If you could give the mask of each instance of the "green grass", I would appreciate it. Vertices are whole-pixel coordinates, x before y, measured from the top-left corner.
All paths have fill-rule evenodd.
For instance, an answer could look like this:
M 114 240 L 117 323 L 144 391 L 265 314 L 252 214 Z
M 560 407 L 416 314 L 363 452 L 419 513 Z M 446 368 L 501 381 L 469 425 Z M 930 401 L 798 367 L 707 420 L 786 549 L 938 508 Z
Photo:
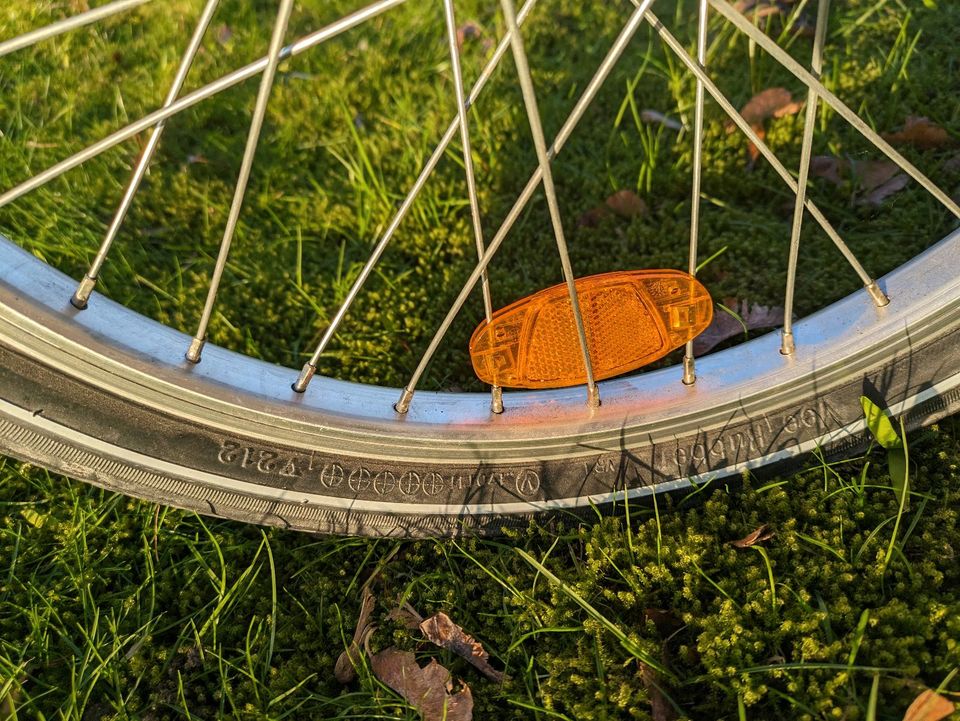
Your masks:
M 647 719 L 651 706 L 639 664 L 660 665 L 664 691 L 693 719 L 897 719 L 924 685 L 960 692 L 954 673 L 960 665 L 960 433 L 952 419 L 910 438 L 911 500 L 904 514 L 878 456 L 828 465 L 786 479 L 746 479 L 743 486 L 672 499 L 582 528 L 534 528 L 504 541 L 410 542 L 315 538 L 198 517 L 114 496 L 9 460 L 0 464 L 0 699 L 9 698 L 20 719 L 417 718 L 366 671 L 345 690 L 333 680 L 333 663 L 351 636 L 364 580 L 383 558 L 379 615 L 400 595 L 424 614 L 443 609 L 483 642 L 509 679 L 497 688 L 451 657 L 443 659 L 472 685 L 479 718 Z M 412 3 L 282 66 L 211 334 L 211 341 L 294 368 L 304 361 L 454 111 L 439 3 Z M 577 274 L 632 267 L 686 267 L 691 136 L 636 121 L 645 107 L 691 121 L 693 84 L 644 27 L 557 161 L 557 183 Z M 0 188 L 8 187 L 160 104 L 199 3 L 176 0 L 0 60 Z M 248 82 L 170 122 L 154 166 L 104 270 L 100 289 L 139 311 L 192 334 L 219 240 L 257 83 Z M 457 143 L 452 145 L 321 364 L 324 372 L 368 383 L 403 384 L 475 258 Z M 836 6 L 825 74 L 828 84 L 879 130 L 894 130 L 911 114 L 927 115 L 960 137 L 955 41 L 957 4 L 858 0 Z M 762 163 L 748 173 L 745 146 L 713 105 L 707 115 L 702 258 L 726 248 L 701 274 L 715 297 L 781 303 L 789 223 L 788 192 Z M 0 212 L 0 231 L 77 278 L 84 271 L 107 224 L 137 150 L 127 143 Z M 554 134 L 630 11 L 626 4 L 541 0 L 525 31 L 548 136 Z M 952 227 L 943 210 L 912 185 L 876 210 L 853 206 L 851 190 L 814 181 L 812 195 L 876 276 L 906 260 Z M 535 163 L 508 59 L 472 113 L 474 147 L 488 238 Z M 559 280 L 546 207 L 538 196 L 498 256 L 490 272 L 496 306 Z M 263 53 L 273 4 L 225 0 L 213 34 L 187 84 L 191 89 Z M 713 25 L 710 69 L 737 106 L 766 86 L 801 87 L 719 21 Z M 796 309 L 804 315 L 859 285 L 821 232 L 807 225 Z M 430 388 L 478 388 L 465 357 L 466 339 L 483 312 L 476 296 L 458 320 L 423 382 Z M 651 215 L 578 228 L 576 218 L 623 187 L 640 193 Z M 858 158 L 879 157 L 835 116 L 824 111 L 816 151 Z M 0 11 L 0 38 L 66 13 L 59 3 L 7 4 Z M 768 141 L 789 168 L 797 166 L 801 116 L 770 122 Z M 318 28 L 357 4 L 303 2 L 293 15 L 292 35 Z M 908 156 L 952 192 L 960 171 L 944 169 L 950 153 L 906 150 Z M 494 3 L 458 2 L 459 19 L 479 22 L 487 39 L 503 32 Z M 657 12 L 689 44 L 692 2 L 658 3 Z M 727 544 L 766 522 L 777 534 L 760 549 L 737 550 Z M 465 47 L 464 72 L 472 80 L 486 56 L 482 42 Z M 374 643 L 417 647 L 407 633 L 386 624 Z M 793 37 L 789 51 L 806 62 L 810 40 Z

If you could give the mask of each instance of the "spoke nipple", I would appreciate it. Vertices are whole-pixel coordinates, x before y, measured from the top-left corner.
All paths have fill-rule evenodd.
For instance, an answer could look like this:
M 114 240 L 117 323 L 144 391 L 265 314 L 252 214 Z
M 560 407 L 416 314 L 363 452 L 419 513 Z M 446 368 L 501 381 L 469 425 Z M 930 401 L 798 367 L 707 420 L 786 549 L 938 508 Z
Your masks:
M 394 406 L 395 411 L 400 414 L 405 414 L 408 412 L 411 400 L 414 394 L 414 391 L 407 388 L 404 388 L 398 401 Z
M 96 278 L 93 278 L 88 275 L 84 275 L 70 301 L 73 306 L 79 310 L 83 310 L 87 308 L 89 298 L 96 284 Z
M 200 362 L 202 353 L 205 343 L 205 339 L 193 338 L 189 347 L 185 355 L 186 360 L 195 364 Z
M 503 413 L 504 409 L 502 398 L 502 388 L 495 385 L 491 387 L 491 411 L 495 414 L 499 414 Z
M 307 361 L 304 365 L 296 381 L 292 385 L 292 390 L 298 393 L 304 393 L 310 381 L 316 372 L 316 367 Z
M 601 405 L 601 401 L 599 393 L 599 389 L 595 382 L 594 384 L 588 386 L 588 406 L 591 408 L 597 408 Z
M 691 356 L 685 356 L 683 360 L 683 374 L 682 381 L 684 385 L 692 385 L 696 382 L 695 363 L 695 359 Z
M 783 355 L 792 355 L 795 351 L 796 348 L 792 331 L 782 331 L 782 339 L 780 353 Z
M 883 307 L 889 304 L 890 300 L 883 292 L 875 280 L 871 280 L 865 287 L 877 307 Z

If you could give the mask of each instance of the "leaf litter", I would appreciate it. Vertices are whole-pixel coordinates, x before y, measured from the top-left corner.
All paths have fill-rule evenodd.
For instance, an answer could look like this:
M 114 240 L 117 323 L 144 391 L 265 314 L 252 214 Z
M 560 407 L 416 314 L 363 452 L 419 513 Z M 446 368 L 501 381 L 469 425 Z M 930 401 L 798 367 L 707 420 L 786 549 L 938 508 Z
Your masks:
M 955 704 L 936 692 L 926 689 L 916 698 L 905 713 L 903 721 L 940 721 L 951 715 L 956 709 Z
M 425 721 L 468 721 L 472 720 L 473 700 L 470 688 L 464 682 L 455 693 L 450 672 L 432 658 L 424 668 L 419 665 L 413 652 L 400 650 L 394 647 L 390 647 L 372 656 L 370 660 L 372 670 L 379 680 L 398 693 L 421 713 Z
M 621 189 L 609 196 L 603 203 L 583 213 L 578 220 L 578 227 L 595 227 L 604 220 L 615 215 L 625 219 L 649 215 L 649 207 L 645 201 L 633 191 L 628 189 Z
M 737 548 L 748 548 L 762 542 L 770 539 L 775 535 L 773 531 L 769 529 L 768 524 L 763 524 L 743 538 L 730 542 L 731 545 Z
M 795 114 L 804 106 L 803 100 L 794 100 L 791 92 L 782 87 L 772 87 L 764 90 L 753 96 L 740 110 L 741 115 L 762 140 L 766 138 L 765 122 L 771 118 L 777 119 Z M 759 157 L 760 151 L 752 141 L 748 141 L 748 151 L 751 167 Z M 731 121 L 727 121 L 726 130 L 728 134 L 733 132 L 737 126 Z
M 896 145 L 911 145 L 921 150 L 939 149 L 956 145 L 956 143 L 950 136 L 945 129 L 933 122 L 929 118 L 918 116 L 908 116 L 902 129 L 893 133 L 885 133 L 881 136 L 889 142 Z
M 694 353 L 699 356 L 707 353 L 724 341 L 749 331 L 778 327 L 784 323 L 784 308 L 780 306 L 768 306 L 752 304 L 745 300 L 730 302 L 732 308 L 728 311 L 721 307 L 721 312 L 714 313 L 713 319 L 707 329 L 694 339 Z
M 810 163 L 810 175 L 824 179 L 839 187 L 843 185 L 849 180 L 854 189 L 856 205 L 866 205 L 879 206 L 891 196 L 903 189 L 911 182 L 909 176 L 901 172 L 897 164 L 889 160 L 851 160 L 829 156 L 815 156 Z
M 370 590 L 372 578 L 363 586 L 361 605 L 355 632 L 348 648 L 342 652 L 335 665 L 334 673 L 339 683 L 348 684 L 356 678 L 356 669 L 361 664 L 363 652 L 368 656 L 371 671 L 379 680 L 399 694 L 420 712 L 424 721 L 471 721 L 473 708 L 472 690 L 465 681 L 459 680 L 456 689 L 450 671 L 432 658 L 424 667 L 419 664 L 414 653 L 391 646 L 376 653 L 370 651 L 370 641 L 377 628 L 372 619 L 377 600 Z M 384 616 L 409 630 L 419 630 L 427 641 L 463 658 L 488 679 L 498 683 L 503 681 L 503 673 L 493 668 L 489 662 L 489 655 L 480 642 L 467 633 L 446 614 L 440 611 L 425 620 L 409 602 L 402 602 Z
M 500 683 L 503 679 L 503 674 L 492 667 L 489 663 L 489 655 L 479 642 L 466 633 L 443 612 L 439 612 L 419 624 L 419 628 L 428 640 L 440 647 L 445 648 L 465 659 L 481 673 L 491 680 Z

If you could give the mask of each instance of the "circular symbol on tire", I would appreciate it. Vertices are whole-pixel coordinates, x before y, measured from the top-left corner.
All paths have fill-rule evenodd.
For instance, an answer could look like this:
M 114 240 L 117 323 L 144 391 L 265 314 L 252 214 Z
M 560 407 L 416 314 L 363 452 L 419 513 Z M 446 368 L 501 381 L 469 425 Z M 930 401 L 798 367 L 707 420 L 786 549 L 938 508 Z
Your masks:
M 540 484 L 540 478 L 536 471 L 528 469 L 521 472 L 516 475 L 516 489 L 519 494 L 526 496 L 532 496 L 539 490 Z
M 398 482 L 398 487 L 403 494 L 408 495 L 413 495 L 417 493 L 420 487 L 420 477 L 416 472 L 410 471 L 406 471 L 400 478 Z
M 376 474 L 373 479 L 373 487 L 376 493 L 380 495 L 386 495 L 390 493 L 396 488 L 397 484 L 395 476 L 391 471 L 381 471 Z
M 427 473 L 422 480 L 421 487 L 424 493 L 429 496 L 436 496 L 444 490 L 445 486 L 445 482 L 443 476 L 439 473 L 435 472 Z
M 371 478 L 369 470 L 361 466 L 361 467 L 352 471 L 348 479 L 348 485 L 350 489 L 356 493 L 361 493 L 367 490 L 371 483 Z
M 323 467 L 320 476 L 320 481 L 323 486 L 327 488 L 335 488 L 342 484 L 344 476 L 344 470 L 339 464 L 328 464 Z

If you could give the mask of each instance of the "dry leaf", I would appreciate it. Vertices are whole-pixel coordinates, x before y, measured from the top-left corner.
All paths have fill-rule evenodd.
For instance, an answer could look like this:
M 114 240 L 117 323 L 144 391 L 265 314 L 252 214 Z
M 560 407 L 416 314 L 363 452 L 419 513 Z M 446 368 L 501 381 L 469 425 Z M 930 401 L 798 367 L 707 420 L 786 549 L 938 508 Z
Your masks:
M 500 683 L 503 679 L 503 674 L 489 665 L 489 655 L 479 642 L 467 634 L 444 613 L 438 613 L 420 623 L 419 628 L 428 640 L 440 647 L 445 648 L 465 659 L 485 676 L 491 680 Z
M 645 663 L 640 663 L 641 676 L 651 707 L 651 716 L 654 721 L 675 721 L 678 717 L 674 708 L 667 699 L 661 687 L 663 683 L 658 673 Z
M 595 227 L 613 214 L 628 219 L 635 216 L 643 216 L 648 214 L 649 209 L 645 201 L 632 191 L 628 190 L 620 190 L 608 197 L 604 204 L 588 210 L 579 217 L 577 223 L 578 227 Z
M 909 116 L 906 121 L 902 130 L 895 133 L 886 133 L 881 136 L 889 142 L 895 144 L 908 144 L 922 150 L 935 149 L 951 146 L 955 144 L 945 130 L 925 117 Z
M 596 227 L 605 219 L 612 215 L 612 211 L 605 205 L 601 205 L 588 210 L 579 217 L 577 223 L 578 227 Z
M 233 31 L 231 27 L 226 24 L 222 24 L 215 30 L 215 38 L 220 45 L 226 45 L 233 37 Z
M 802 107 L 802 102 L 794 102 L 791 93 L 783 87 L 775 87 L 766 89 L 755 95 L 743 106 L 740 113 L 747 122 L 752 125 L 757 125 L 771 117 L 779 118 L 796 112 Z
M 887 198 L 901 190 L 909 184 L 910 179 L 907 175 L 900 173 L 873 190 L 857 201 L 857 205 L 867 205 L 880 206 Z
M 763 541 L 770 539 L 775 535 L 773 531 L 769 530 L 767 524 L 764 524 L 743 538 L 729 543 L 737 548 L 747 548 Z
M 860 189 L 866 191 L 870 191 L 881 186 L 896 175 L 900 170 L 897 164 L 888 160 L 864 160 L 851 162 L 850 167 Z
M 685 624 L 671 611 L 648 607 L 643 610 L 644 616 L 654 624 L 659 634 L 663 637 L 667 637 Z
M 903 721 L 940 721 L 953 713 L 956 707 L 952 702 L 930 689 L 926 689 L 916 698 L 905 713 Z
M 472 721 L 473 701 L 470 689 L 465 683 L 456 693 L 452 693 L 453 688 L 449 671 L 432 659 L 423 669 L 419 666 L 413 653 L 390 647 L 374 655 L 370 661 L 373 672 L 382 682 L 401 695 L 422 714 L 424 721 Z
M 618 191 L 606 199 L 605 203 L 613 212 L 622 217 L 629 218 L 640 215 L 646 215 L 648 211 L 647 203 L 633 191 L 624 189 Z
M 403 606 L 393 609 L 387 614 L 387 618 L 399 623 L 409 630 L 418 630 L 423 619 L 409 603 L 405 603 Z
M 337 681 L 343 684 L 349 684 L 356 676 L 356 667 L 360 661 L 362 648 L 366 640 L 375 628 L 369 621 L 375 604 L 375 599 L 368 587 L 364 586 L 357 624 L 352 640 L 348 648 L 341 653 L 335 664 L 334 674 Z
M 956 153 L 942 165 L 942 170 L 949 173 L 960 172 L 960 153 Z
M 732 309 L 742 318 L 743 324 L 728 313 L 722 310 L 715 311 L 711 325 L 694 340 L 694 351 L 696 355 L 701 355 L 706 353 L 722 342 L 730 338 L 744 333 L 744 325 L 748 331 L 776 327 L 782 325 L 784 318 L 784 308 L 779 306 L 771 307 L 759 305 L 751 305 L 746 301 L 732 304 Z
M 814 177 L 824 178 L 838 186 L 843 183 L 843 177 L 849 168 L 849 163 L 844 159 L 831 156 L 815 156 L 811 158 L 809 169 L 809 174 Z
M 680 122 L 658 111 L 650 109 L 643 109 L 640 114 L 641 120 L 646 123 L 653 124 L 659 124 L 670 129 L 680 131 L 683 127 Z
M 468 21 L 459 27 L 456 32 L 458 49 L 462 49 L 465 41 L 480 38 L 483 34 L 482 28 L 474 21 Z

